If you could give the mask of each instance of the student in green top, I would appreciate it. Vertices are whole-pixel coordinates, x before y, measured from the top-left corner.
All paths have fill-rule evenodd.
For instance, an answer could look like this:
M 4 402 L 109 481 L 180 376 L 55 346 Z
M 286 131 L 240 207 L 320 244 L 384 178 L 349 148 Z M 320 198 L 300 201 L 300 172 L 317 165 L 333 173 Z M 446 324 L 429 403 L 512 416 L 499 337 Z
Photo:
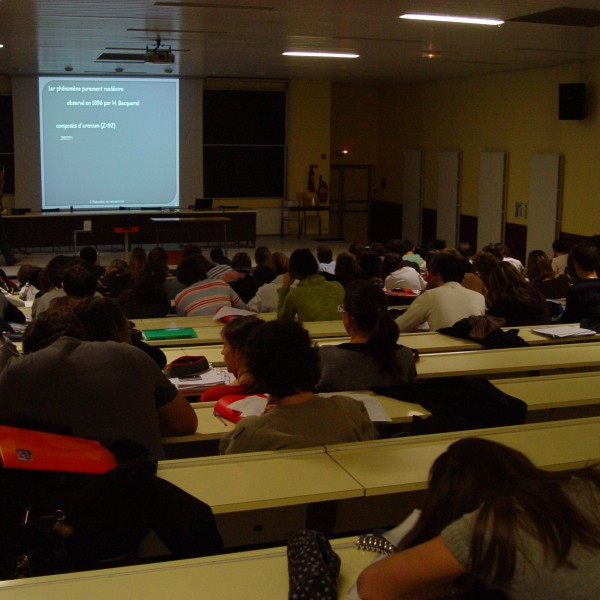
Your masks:
M 339 282 L 326 281 L 324 277 L 318 273 L 318 264 L 316 259 L 309 249 L 297 249 L 290 255 L 289 272 L 284 275 L 282 287 L 278 291 L 278 301 L 277 314 L 278 318 L 291 320 L 297 317 L 302 322 L 333 320 L 339 320 L 342 314 L 338 312 L 338 307 L 344 300 L 344 287 Z M 290 289 L 290 287 L 295 280 L 299 282 L 296 288 Z

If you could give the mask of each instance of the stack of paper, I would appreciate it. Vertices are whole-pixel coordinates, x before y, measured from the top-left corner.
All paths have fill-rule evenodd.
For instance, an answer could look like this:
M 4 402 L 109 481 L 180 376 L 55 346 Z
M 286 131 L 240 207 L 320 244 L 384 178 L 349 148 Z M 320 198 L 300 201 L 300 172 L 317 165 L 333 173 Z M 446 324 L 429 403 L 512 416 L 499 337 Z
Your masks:
M 559 327 L 536 328 L 531 329 L 533 332 L 552 338 L 557 338 L 574 337 L 594 335 L 597 333 L 593 330 L 587 329 L 576 326 L 557 326 Z
M 201 391 L 217 385 L 223 385 L 227 382 L 231 381 L 234 377 L 222 369 L 215 369 L 211 367 L 208 371 L 200 374 L 187 377 L 175 378 L 171 378 L 170 380 L 179 390 L 186 391 L 190 391 L 194 390 Z

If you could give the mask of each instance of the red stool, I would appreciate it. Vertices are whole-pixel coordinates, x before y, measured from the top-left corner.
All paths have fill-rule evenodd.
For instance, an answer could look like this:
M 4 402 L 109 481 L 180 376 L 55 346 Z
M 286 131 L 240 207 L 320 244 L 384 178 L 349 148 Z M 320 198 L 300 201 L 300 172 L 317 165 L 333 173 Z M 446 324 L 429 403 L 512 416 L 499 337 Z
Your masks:
M 114 230 L 115 233 L 124 235 L 124 250 L 125 260 L 129 260 L 129 233 L 137 233 L 141 230 L 139 226 L 130 226 L 128 227 L 115 227 Z

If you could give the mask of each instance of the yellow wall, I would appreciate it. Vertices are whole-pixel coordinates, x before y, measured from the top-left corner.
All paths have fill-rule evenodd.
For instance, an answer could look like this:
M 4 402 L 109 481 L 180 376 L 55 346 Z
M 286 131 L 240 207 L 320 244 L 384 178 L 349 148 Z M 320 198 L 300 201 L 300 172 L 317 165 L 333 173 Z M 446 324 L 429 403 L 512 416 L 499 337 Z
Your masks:
M 334 86 L 332 110 L 343 103 L 345 116 L 342 122 L 333 115 L 332 142 L 344 138 L 362 140 L 375 162 L 378 182 L 385 178 L 386 186 L 378 195 L 382 200 L 402 202 L 402 156 L 405 149 L 422 148 L 425 152 L 425 207 L 435 208 L 437 200 L 437 153 L 445 149 L 458 149 L 463 151 L 462 213 L 478 216 L 478 198 L 480 153 L 484 150 L 501 150 L 509 153 L 508 210 L 507 221 L 527 225 L 527 220 L 514 218 L 514 204 L 527 200 L 530 156 L 536 152 L 560 152 L 565 158 L 563 206 L 561 231 L 588 236 L 600 232 L 600 211 L 597 198 L 600 193 L 600 126 L 593 89 L 600 86 L 600 61 L 586 63 L 411 85 L 374 86 Z M 588 117 L 583 121 L 558 121 L 558 83 L 584 82 L 588 85 Z M 376 97 L 377 138 L 374 143 L 365 129 L 365 97 Z M 370 121 L 374 111 L 368 110 L 366 120 Z
M 378 90 L 373 87 L 334 84 L 333 89 L 331 111 L 332 130 L 330 151 L 332 164 L 354 164 L 375 165 L 378 161 L 377 115 L 378 111 Z M 341 157 L 336 155 L 337 151 L 346 148 L 350 154 Z
M 318 165 L 315 170 L 317 186 L 320 175 L 328 181 L 330 160 L 329 151 L 329 146 L 331 131 L 331 85 L 329 81 L 306 81 L 294 80 L 290 82 L 288 110 L 288 162 L 287 191 L 288 200 L 295 200 L 297 193 L 307 192 L 309 167 L 312 163 Z

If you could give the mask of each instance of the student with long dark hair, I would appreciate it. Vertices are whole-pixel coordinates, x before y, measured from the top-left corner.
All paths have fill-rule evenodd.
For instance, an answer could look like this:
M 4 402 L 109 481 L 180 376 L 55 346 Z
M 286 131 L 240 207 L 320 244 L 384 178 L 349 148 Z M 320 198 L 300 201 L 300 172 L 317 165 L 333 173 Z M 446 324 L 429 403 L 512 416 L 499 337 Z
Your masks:
M 399 335 L 398 325 L 387 309 L 387 299 L 381 288 L 373 283 L 361 280 L 357 280 L 347 285 L 344 298 L 342 318 L 344 326 L 350 337 L 350 342 L 337 345 L 325 345 L 320 347 L 319 352 L 321 363 L 321 378 L 317 386 L 317 391 L 332 391 L 366 389 L 376 386 L 391 386 L 411 382 L 416 378 L 415 359 L 412 350 L 397 343 Z
M 507 261 L 501 261 L 494 265 L 489 274 L 487 296 L 488 314 L 505 319 L 507 326 L 521 326 L 547 324 L 551 323 L 551 319 L 545 296 L 528 282 L 520 271 Z
M 446 598 L 465 589 L 472 592 L 476 585 L 484 584 L 490 589 L 503 591 L 510 600 L 564 600 L 587 600 L 600 597 L 600 470 L 596 467 L 556 472 L 539 469 L 523 454 L 504 445 L 477 438 L 465 438 L 454 443 L 435 461 L 430 473 L 430 481 L 422 512 L 414 528 L 401 542 L 399 552 L 366 568 L 358 579 L 358 591 L 363 600 L 418 598 Z M 480 594 L 471 593 L 470 598 L 485 598 Z

